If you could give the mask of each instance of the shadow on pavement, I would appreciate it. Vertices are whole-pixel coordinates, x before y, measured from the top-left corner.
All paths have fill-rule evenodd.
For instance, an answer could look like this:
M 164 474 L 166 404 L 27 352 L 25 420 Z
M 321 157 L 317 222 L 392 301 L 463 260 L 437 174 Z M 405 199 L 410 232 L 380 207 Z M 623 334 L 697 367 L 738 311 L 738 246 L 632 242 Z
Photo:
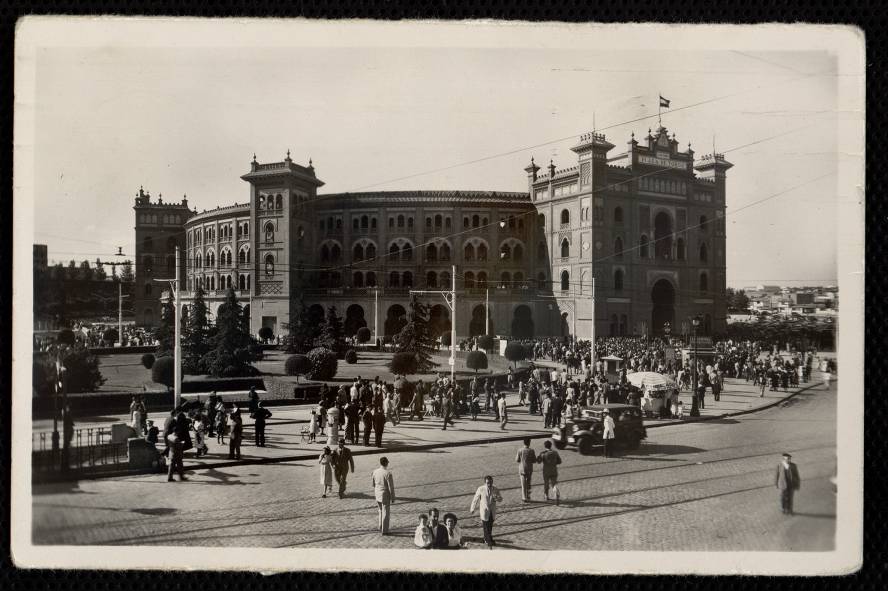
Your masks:
M 160 507 L 162 508 L 142 508 L 130 509 L 131 512 L 145 515 L 158 516 L 170 515 L 176 513 L 178 510 L 174 508 Z
M 653 455 L 658 454 L 671 455 L 675 455 L 697 453 L 708 451 L 702 448 L 684 445 L 668 444 L 663 444 L 645 443 L 635 450 L 619 450 L 618 453 L 621 457 L 631 457 Z

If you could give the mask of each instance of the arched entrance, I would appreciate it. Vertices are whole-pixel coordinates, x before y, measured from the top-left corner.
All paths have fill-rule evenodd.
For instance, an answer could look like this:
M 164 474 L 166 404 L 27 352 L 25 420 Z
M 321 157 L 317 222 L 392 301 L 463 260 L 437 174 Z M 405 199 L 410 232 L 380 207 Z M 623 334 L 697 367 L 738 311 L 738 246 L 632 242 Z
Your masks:
M 474 307 L 472 311 L 472 316 L 469 327 L 470 336 L 484 335 L 486 330 L 485 313 L 485 306 L 480 304 Z M 491 318 L 490 325 L 490 331 L 493 332 L 493 323 Z
M 661 279 L 654 284 L 651 294 L 652 302 L 653 303 L 651 333 L 654 335 L 662 335 L 664 330 L 664 324 L 667 322 L 674 326 L 674 314 L 675 292 L 671 283 L 665 279 Z
M 672 239 L 672 221 L 670 215 L 665 212 L 661 212 L 656 215 L 654 222 L 654 250 L 656 259 L 667 260 L 671 259 Z
M 516 339 L 529 339 L 534 337 L 534 323 L 531 309 L 525 305 L 520 305 L 514 310 L 511 331 L 511 336 Z
M 389 337 L 398 334 L 407 323 L 405 307 L 396 304 L 389 307 L 384 325 L 384 335 Z
M 570 334 L 570 330 L 568 316 L 569 316 L 567 312 L 561 314 L 560 328 L 560 332 L 562 337 L 569 336 Z
M 449 310 L 443 305 L 437 304 L 432 307 L 430 311 L 429 322 L 429 330 L 433 337 L 438 337 L 443 333 L 451 330 L 451 322 Z
M 346 336 L 354 336 L 359 329 L 367 326 L 364 310 L 359 304 L 353 304 L 347 307 L 344 328 Z

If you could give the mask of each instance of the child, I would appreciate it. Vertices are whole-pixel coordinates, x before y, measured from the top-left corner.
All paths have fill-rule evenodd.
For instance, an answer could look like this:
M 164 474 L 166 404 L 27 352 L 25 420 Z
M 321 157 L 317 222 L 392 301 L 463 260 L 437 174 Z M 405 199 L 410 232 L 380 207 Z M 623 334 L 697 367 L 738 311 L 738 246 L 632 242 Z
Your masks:
M 318 419 L 316 410 L 312 410 L 310 419 L 309 428 L 309 432 L 308 443 L 316 443 L 316 436 L 318 428 Z
M 205 419 L 203 415 L 198 415 L 193 425 L 196 436 L 196 457 L 199 457 L 208 453 L 208 447 L 205 440 L 206 430 Z
M 224 445 L 224 436 L 226 431 L 227 419 L 228 416 L 223 405 L 222 409 L 217 411 L 215 418 L 215 427 L 217 438 L 217 443 L 223 445 Z
M 427 549 L 431 548 L 433 540 L 432 535 L 427 523 L 428 518 L 426 514 L 419 514 L 419 523 L 416 528 L 414 538 L 414 543 L 417 548 Z

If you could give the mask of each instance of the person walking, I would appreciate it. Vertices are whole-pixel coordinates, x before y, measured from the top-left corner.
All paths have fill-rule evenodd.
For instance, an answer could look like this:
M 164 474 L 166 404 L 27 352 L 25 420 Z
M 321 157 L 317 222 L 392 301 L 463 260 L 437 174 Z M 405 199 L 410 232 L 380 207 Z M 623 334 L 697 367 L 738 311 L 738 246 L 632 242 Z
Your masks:
M 332 457 L 333 461 L 334 475 L 339 487 L 339 499 L 344 498 L 347 484 L 347 478 L 349 471 L 354 474 L 354 461 L 352 455 L 351 450 L 345 447 L 345 441 L 340 439 L 338 445 L 338 449 L 334 451 Z
M 552 427 L 552 398 L 551 393 L 547 391 L 545 396 L 542 401 L 541 407 L 544 418 L 544 428 L 548 428 Z
M 387 457 L 381 457 L 379 461 L 380 466 L 371 473 L 371 482 L 373 489 L 378 511 L 378 529 L 381 535 L 389 535 L 390 513 L 391 504 L 395 501 L 396 496 L 392 473 L 388 468 L 389 463 Z
M 177 472 L 180 481 L 186 481 L 187 479 L 184 474 L 183 459 L 186 442 L 189 438 L 189 431 L 188 420 L 184 413 L 179 412 L 174 421 L 170 423 L 169 430 L 164 436 L 170 447 L 170 461 L 168 467 L 168 482 L 174 482 L 173 474 Z
M 385 426 L 386 418 L 384 413 L 381 407 L 375 407 L 372 417 L 373 425 L 373 429 L 375 440 L 375 447 L 382 447 L 382 438 Z
M 537 460 L 535 452 L 530 446 L 531 442 L 530 438 L 524 438 L 522 447 L 517 451 L 516 460 L 518 464 L 518 470 L 523 502 L 530 502 L 533 470 L 535 464 Z
M 442 410 L 441 414 L 443 419 L 443 423 L 442 430 L 446 430 L 448 423 L 452 426 L 456 426 L 452 419 L 453 405 L 452 398 L 449 393 L 443 397 L 442 404 Z
M 780 504 L 782 513 L 790 515 L 793 515 L 793 498 L 796 491 L 800 489 L 800 478 L 797 465 L 791 461 L 792 456 L 788 453 L 782 453 L 782 460 L 777 468 L 775 479 L 775 485 L 780 494 Z
M 545 499 L 550 501 L 550 490 L 554 498 L 557 506 L 560 501 L 560 492 L 557 486 L 558 472 L 557 466 L 561 464 L 561 460 L 560 456 L 556 450 L 552 449 L 552 441 L 548 438 L 544 443 L 545 450 L 540 453 L 537 459 L 538 463 L 542 464 L 542 473 Z
M 365 409 L 362 415 L 362 421 L 364 430 L 363 433 L 363 444 L 366 448 L 370 446 L 370 437 L 372 432 L 373 424 L 373 414 L 369 406 L 365 408 Z
M 321 454 L 320 454 L 318 462 L 320 467 L 320 484 L 322 484 L 324 488 L 322 498 L 326 498 L 328 491 L 332 492 L 333 473 L 332 469 L 333 459 L 331 454 L 331 450 L 329 446 L 325 446 Z
M 229 454 L 228 459 L 241 459 L 241 445 L 243 433 L 243 421 L 239 407 L 235 406 L 228 418 L 229 440 Z
M 256 410 L 253 414 L 254 416 L 254 423 L 255 445 L 258 447 L 265 447 L 266 440 L 265 433 L 267 419 L 271 417 L 272 413 L 264 407 L 262 402 L 258 402 Z
M 503 501 L 499 490 L 493 486 L 493 480 L 492 476 L 488 475 L 484 477 L 485 483 L 477 489 L 470 506 L 470 514 L 473 514 L 477 508 L 479 512 L 479 516 L 482 522 L 484 540 L 489 549 L 492 549 L 495 544 L 492 533 L 498 503 Z
M 603 453 L 604 457 L 609 457 L 609 449 L 615 437 L 615 424 L 613 418 L 611 417 L 608 409 L 604 409 L 603 414 L 603 430 L 602 434 L 603 440 Z
M 508 418 L 508 415 L 506 401 L 506 395 L 504 392 L 500 392 L 497 404 L 498 404 L 498 413 L 500 418 L 501 426 L 501 430 L 505 430 Z

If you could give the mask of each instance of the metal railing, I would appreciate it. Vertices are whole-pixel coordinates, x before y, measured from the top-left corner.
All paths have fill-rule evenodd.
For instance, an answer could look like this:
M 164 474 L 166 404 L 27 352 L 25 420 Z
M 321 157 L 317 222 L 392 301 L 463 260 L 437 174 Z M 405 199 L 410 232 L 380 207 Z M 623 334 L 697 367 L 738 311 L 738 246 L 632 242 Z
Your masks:
M 32 469 L 34 473 L 53 473 L 97 471 L 124 469 L 128 464 L 127 442 L 111 442 L 111 429 L 101 428 L 83 428 L 74 430 L 67 450 L 63 449 L 63 443 L 59 441 L 59 449 L 52 449 L 52 432 L 40 432 L 32 433 Z M 60 433 L 60 438 L 65 436 Z

